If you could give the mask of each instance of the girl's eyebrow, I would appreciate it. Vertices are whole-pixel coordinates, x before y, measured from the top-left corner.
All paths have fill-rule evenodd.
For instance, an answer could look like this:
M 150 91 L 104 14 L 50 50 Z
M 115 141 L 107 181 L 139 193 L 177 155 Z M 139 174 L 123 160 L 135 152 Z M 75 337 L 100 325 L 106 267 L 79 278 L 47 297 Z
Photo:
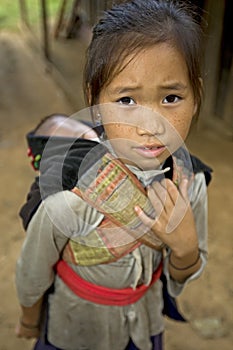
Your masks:
M 111 89 L 111 87 L 109 90 L 111 95 L 112 94 L 124 94 L 124 93 L 136 91 L 142 89 L 142 87 L 140 86 L 118 86 L 116 87 L 115 87 Z
M 132 85 L 130 86 L 117 86 L 109 89 L 109 91 L 110 95 L 121 94 L 129 93 L 141 90 L 143 89 L 143 86 L 139 85 Z M 167 82 L 157 87 L 158 90 L 162 90 L 162 91 L 166 90 L 181 91 L 187 90 L 188 86 L 181 82 Z
M 175 91 L 183 90 L 187 90 L 188 86 L 180 82 L 170 82 L 172 83 L 167 83 L 163 85 L 162 84 L 159 88 L 162 90 L 177 90 Z

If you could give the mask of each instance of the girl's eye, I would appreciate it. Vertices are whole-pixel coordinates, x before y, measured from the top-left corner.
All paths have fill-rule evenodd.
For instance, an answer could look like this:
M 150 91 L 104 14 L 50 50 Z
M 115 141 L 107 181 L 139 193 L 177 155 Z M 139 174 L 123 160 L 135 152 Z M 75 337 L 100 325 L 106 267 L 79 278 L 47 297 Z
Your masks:
M 135 104 L 135 101 L 130 97 L 123 97 L 118 100 L 116 101 L 119 103 L 125 105 L 131 105 Z
M 171 103 L 175 103 L 180 101 L 181 99 L 179 96 L 175 95 L 169 95 L 165 97 L 163 101 L 163 103 L 167 104 Z

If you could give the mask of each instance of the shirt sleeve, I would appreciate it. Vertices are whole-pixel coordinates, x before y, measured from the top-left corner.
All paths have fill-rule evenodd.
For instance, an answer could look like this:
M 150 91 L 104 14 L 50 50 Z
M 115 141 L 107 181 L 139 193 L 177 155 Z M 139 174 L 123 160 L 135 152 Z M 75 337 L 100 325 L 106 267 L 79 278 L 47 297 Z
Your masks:
M 171 252 L 169 249 L 164 261 L 164 272 L 166 276 L 167 280 L 167 284 L 168 290 L 170 295 L 174 297 L 178 296 L 186 285 L 193 280 L 198 278 L 202 273 L 207 262 L 208 252 L 208 221 L 207 190 L 204 173 L 197 173 L 194 178 L 191 199 L 191 205 L 193 212 L 198 238 L 199 244 L 200 256 L 202 263 L 200 269 L 195 273 L 186 279 L 184 283 L 178 282 L 172 279 L 169 273 L 168 265 L 169 261 L 169 256 Z
M 42 202 L 28 226 L 25 240 L 22 247 L 21 253 L 17 261 L 16 268 L 16 287 L 20 303 L 26 307 L 32 306 L 46 291 L 53 284 L 54 278 L 54 266 L 59 259 L 64 248 L 70 237 L 83 235 L 87 234 L 102 221 L 103 215 L 98 212 L 86 204 L 83 200 L 73 193 L 69 191 L 63 191 L 50 196 Z

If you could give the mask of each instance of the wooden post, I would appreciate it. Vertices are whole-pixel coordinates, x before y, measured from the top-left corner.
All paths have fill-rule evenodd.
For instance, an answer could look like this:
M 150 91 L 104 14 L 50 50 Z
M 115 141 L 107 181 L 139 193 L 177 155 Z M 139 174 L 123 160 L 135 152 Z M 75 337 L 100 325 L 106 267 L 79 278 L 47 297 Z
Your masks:
M 59 12 L 57 23 L 55 27 L 54 36 L 55 39 L 57 39 L 59 35 L 59 33 L 63 23 L 63 19 L 65 11 L 67 4 L 67 0 L 62 0 L 62 1 Z
M 205 92 L 206 90 L 205 96 L 204 109 L 203 107 L 204 115 L 205 120 L 212 119 L 215 113 L 214 106 L 215 108 L 215 103 L 218 81 L 218 71 L 220 55 L 221 41 L 222 36 L 224 15 L 225 5 L 225 1 L 216 1 L 206 0 L 206 8 L 208 15 L 207 19 L 208 25 L 208 30 L 206 43 L 205 48 L 205 63 L 204 72 Z
M 224 110 L 223 119 L 229 127 L 232 134 L 233 132 L 233 110 L 232 106 L 233 96 L 233 59 L 232 59 L 230 72 L 229 75 L 229 80 L 227 88 L 227 94 L 225 102 L 225 106 Z
M 43 35 L 43 46 L 44 54 L 47 60 L 50 60 L 49 43 L 48 25 L 47 21 L 48 19 L 47 9 L 46 5 L 46 0 L 41 0 L 41 9 L 42 17 Z
M 19 0 L 20 12 L 22 21 L 24 25 L 28 28 L 30 28 L 29 22 L 28 19 L 28 14 L 27 7 L 25 3 L 25 0 Z

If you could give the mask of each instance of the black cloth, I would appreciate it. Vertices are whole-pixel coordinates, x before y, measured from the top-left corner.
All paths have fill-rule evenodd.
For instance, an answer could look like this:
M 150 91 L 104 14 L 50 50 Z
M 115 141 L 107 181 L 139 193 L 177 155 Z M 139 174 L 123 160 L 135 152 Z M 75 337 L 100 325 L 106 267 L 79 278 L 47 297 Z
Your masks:
M 21 217 L 23 226 L 25 230 L 26 230 L 29 223 L 32 217 L 36 211 L 41 202 L 41 198 L 39 186 L 38 181 L 39 183 L 39 179 L 40 178 L 36 177 L 30 188 L 30 190 L 26 198 L 26 202 L 21 208 L 19 212 L 19 216 Z
M 36 177 L 34 182 L 31 187 L 26 199 L 26 203 L 22 206 L 19 212 L 19 216 L 21 217 L 24 229 L 26 230 L 31 219 L 40 204 L 41 200 L 52 194 L 56 193 L 63 190 L 71 190 L 76 185 L 79 178 L 84 174 L 87 169 L 87 167 L 91 165 L 89 161 L 87 162 L 83 161 L 90 151 L 93 164 L 97 159 L 102 157 L 107 151 L 105 147 L 94 141 L 83 139 L 76 139 L 61 137 L 51 137 L 45 142 L 44 137 L 41 137 L 43 150 L 42 158 L 40 164 L 40 176 Z M 39 150 L 40 145 L 37 146 Z

